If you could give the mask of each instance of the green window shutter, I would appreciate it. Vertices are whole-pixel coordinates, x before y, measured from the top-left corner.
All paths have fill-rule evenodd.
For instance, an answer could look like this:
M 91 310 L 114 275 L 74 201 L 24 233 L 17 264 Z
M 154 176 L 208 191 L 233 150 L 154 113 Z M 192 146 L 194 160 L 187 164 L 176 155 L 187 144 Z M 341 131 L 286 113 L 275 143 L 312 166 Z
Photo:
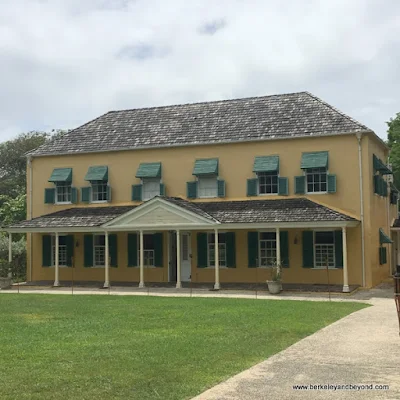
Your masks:
M 288 231 L 280 231 L 280 241 L 281 261 L 283 267 L 289 267 L 289 235 Z
M 334 265 L 338 268 L 343 268 L 343 246 L 342 231 L 337 230 L 339 231 L 334 231 L 335 251 L 335 257 L 336 265 Z
M 111 202 L 112 200 L 112 191 L 111 186 L 107 186 L 107 202 Z
M 136 177 L 139 178 L 161 178 L 161 164 L 160 162 L 157 162 L 153 163 L 141 163 L 136 173 Z
M 160 196 L 165 196 L 165 184 L 161 183 L 160 184 Z
M 93 265 L 93 235 L 89 234 L 85 234 L 87 235 L 84 235 L 84 267 L 92 267 Z
M 67 265 L 68 267 L 72 267 L 73 265 L 73 261 L 72 259 L 74 255 L 74 236 L 72 235 L 67 235 L 66 238 L 66 243 L 67 261 Z
M 43 235 L 42 238 L 42 266 L 44 267 L 48 267 L 52 266 L 52 236 L 50 235 Z
M 328 193 L 336 193 L 336 175 L 334 175 L 328 174 L 327 179 L 327 188 Z
M 388 186 L 386 181 L 382 178 L 382 187 L 383 185 L 382 191 L 382 195 L 385 197 L 387 197 L 388 193 Z
M 47 204 L 54 204 L 55 202 L 55 193 L 56 189 L 54 188 L 45 188 L 44 203 Z
M 379 177 L 378 175 L 374 175 L 373 177 L 374 187 L 374 192 L 375 194 L 379 194 Z
M 81 201 L 89 203 L 91 199 L 91 187 L 82 187 L 81 190 Z
M 109 237 L 109 248 L 110 266 L 113 267 L 117 267 L 118 265 L 118 253 L 117 238 L 117 234 L 110 234 Z
M 197 175 L 195 176 L 204 175 L 218 175 L 218 159 L 200 159 L 195 161 L 195 164 L 194 169 L 192 175 Z
M 230 268 L 235 268 L 236 266 L 236 253 L 235 236 L 235 232 L 228 232 L 225 234 L 226 246 L 226 255 L 227 267 Z
M 154 262 L 156 267 L 163 267 L 163 233 L 155 233 L 153 236 L 154 248 L 155 258 Z
M 301 165 L 301 169 L 318 168 L 324 168 L 322 167 L 328 168 L 328 153 L 327 151 L 323 151 L 321 152 L 317 152 L 303 153 L 302 156 Z
M 254 268 L 258 267 L 259 264 L 258 255 L 259 237 L 258 232 L 248 232 L 248 267 L 250 268 Z
M 380 247 L 379 250 L 379 259 L 380 265 L 386 264 L 387 263 L 387 259 L 386 248 L 384 247 Z
M 189 199 L 193 199 L 197 198 L 197 181 L 190 181 L 192 182 L 187 182 L 187 198 Z
M 71 182 L 72 180 L 72 168 L 55 168 L 52 173 L 51 178 L 47 181 L 55 183 L 60 182 Z
M 138 240 L 137 236 L 139 236 L 135 233 L 129 233 L 127 237 L 128 253 L 128 267 L 137 267 L 138 265 Z
M 103 181 L 107 182 L 108 180 L 108 167 L 106 166 L 90 166 L 87 173 L 85 176 L 84 180 L 87 181 Z
M 313 268 L 314 266 L 314 246 L 313 231 L 303 231 L 302 233 L 303 255 L 303 267 L 306 268 Z
M 305 192 L 305 185 L 306 181 L 305 176 L 295 176 L 295 194 L 304 194 Z
M 275 155 L 276 156 L 259 156 L 255 157 L 254 163 L 253 166 L 253 172 L 257 173 L 258 172 L 270 172 L 279 171 L 279 156 Z
M 278 180 L 278 194 L 281 195 L 288 195 L 288 178 L 284 177 L 279 177 Z
M 208 266 L 208 246 L 207 233 L 202 232 L 198 232 L 200 233 L 197 233 L 197 267 L 200 268 L 204 268 Z
M 217 181 L 218 185 L 218 197 L 225 197 L 225 180 L 219 180 Z
M 78 197 L 77 188 L 73 187 L 71 189 L 71 201 L 74 205 L 75 204 L 78 202 Z
M 253 178 L 251 179 L 247 179 L 247 195 L 248 197 L 253 196 L 257 196 L 258 191 L 257 188 L 258 184 L 258 180 L 257 178 Z
M 142 184 L 138 184 L 136 185 L 132 185 L 132 201 L 142 201 Z

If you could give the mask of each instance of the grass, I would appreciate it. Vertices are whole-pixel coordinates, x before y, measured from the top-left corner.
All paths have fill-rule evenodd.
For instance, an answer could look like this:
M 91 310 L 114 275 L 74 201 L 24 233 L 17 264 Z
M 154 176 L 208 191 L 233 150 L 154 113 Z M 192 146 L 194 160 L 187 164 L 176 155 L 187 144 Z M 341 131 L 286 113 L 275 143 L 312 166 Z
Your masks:
M 342 303 L 233 299 L 172 298 L 129 296 L 104 296 L 30 295 L 2 294 L 0 298 L 0 387 L 2 400 L 45 399 L 116 399 L 163 400 L 191 398 L 202 391 L 276 353 L 327 325 L 365 306 L 359 303 Z

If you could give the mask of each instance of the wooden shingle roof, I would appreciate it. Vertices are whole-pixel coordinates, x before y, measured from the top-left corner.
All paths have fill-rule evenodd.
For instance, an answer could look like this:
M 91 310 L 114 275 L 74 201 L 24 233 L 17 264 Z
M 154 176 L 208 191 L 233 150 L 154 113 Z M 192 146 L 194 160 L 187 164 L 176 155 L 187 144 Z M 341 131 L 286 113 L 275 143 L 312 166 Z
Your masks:
M 33 156 L 126 150 L 131 149 L 199 145 L 264 140 L 279 138 L 318 136 L 350 133 L 369 130 L 368 128 L 308 92 L 219 101 L 117 111 L 111 111 L 69 132 L 57 139 L 50 141 L 28 154 Z

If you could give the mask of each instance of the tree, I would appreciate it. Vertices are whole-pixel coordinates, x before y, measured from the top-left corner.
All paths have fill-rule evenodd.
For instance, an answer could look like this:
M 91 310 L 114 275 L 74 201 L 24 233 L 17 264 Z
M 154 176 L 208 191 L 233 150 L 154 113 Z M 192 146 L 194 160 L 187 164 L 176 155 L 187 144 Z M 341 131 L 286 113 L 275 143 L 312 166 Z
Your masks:
M 388 127 L 388 141 L 387 143 L 391 150 L 390 153 L 390 162 L 392 165 L 393 174 L 394 178 L 394 183 L 396 187 L 400 188 L 400 113 L 397 113 L 395 117 L 390 119 L 387 123 Z
M 33 132 L 23 133 L 13 139 L 0 144 L 0 195 L 4 195 L 11 198 L 15 198 L 26 192 L 26 158 L 23 156 L 28 152 L 38 147 L 46 142 L 50 137 L 48 133 L 44 132 L 31 131 Z

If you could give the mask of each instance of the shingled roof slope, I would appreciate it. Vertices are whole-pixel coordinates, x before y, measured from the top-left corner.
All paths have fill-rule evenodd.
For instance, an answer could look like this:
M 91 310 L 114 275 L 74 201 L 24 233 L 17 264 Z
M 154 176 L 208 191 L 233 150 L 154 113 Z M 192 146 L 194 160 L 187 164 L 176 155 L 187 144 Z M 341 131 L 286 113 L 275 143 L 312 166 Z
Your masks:
M 95 227 L 100 226 L 129 211 L 136 207 L 134 206 L 116 206 L 112 207 L 98 207 L 72 208 L 45 215 L 29 220 L 22 221 L 16 224 L 9 226 L 9 228 L 35 228 L 76 227 Z
M 203 202 L 195 203 L 197 207 L 213 217 L 221 223 L 259 223 L 282 222 L 313 222 L 324 221 L 328 222 L 341 221 L 356 221 L 355 219 L 347 215 L 331 209 L 305 198 L 295 198 L 291 199 L 263 200 L 234 201 L 214 202 Z
M 342 134 L 369 130 L 368 128 L 308 92 L 287 94 L 169 106 L 116 111 L 109 112 L 41 146 L 28 154 L 34 156 L 122 150 L 141 148 L 209 144 L 244 141 L 263 140 L 278 138 Z

